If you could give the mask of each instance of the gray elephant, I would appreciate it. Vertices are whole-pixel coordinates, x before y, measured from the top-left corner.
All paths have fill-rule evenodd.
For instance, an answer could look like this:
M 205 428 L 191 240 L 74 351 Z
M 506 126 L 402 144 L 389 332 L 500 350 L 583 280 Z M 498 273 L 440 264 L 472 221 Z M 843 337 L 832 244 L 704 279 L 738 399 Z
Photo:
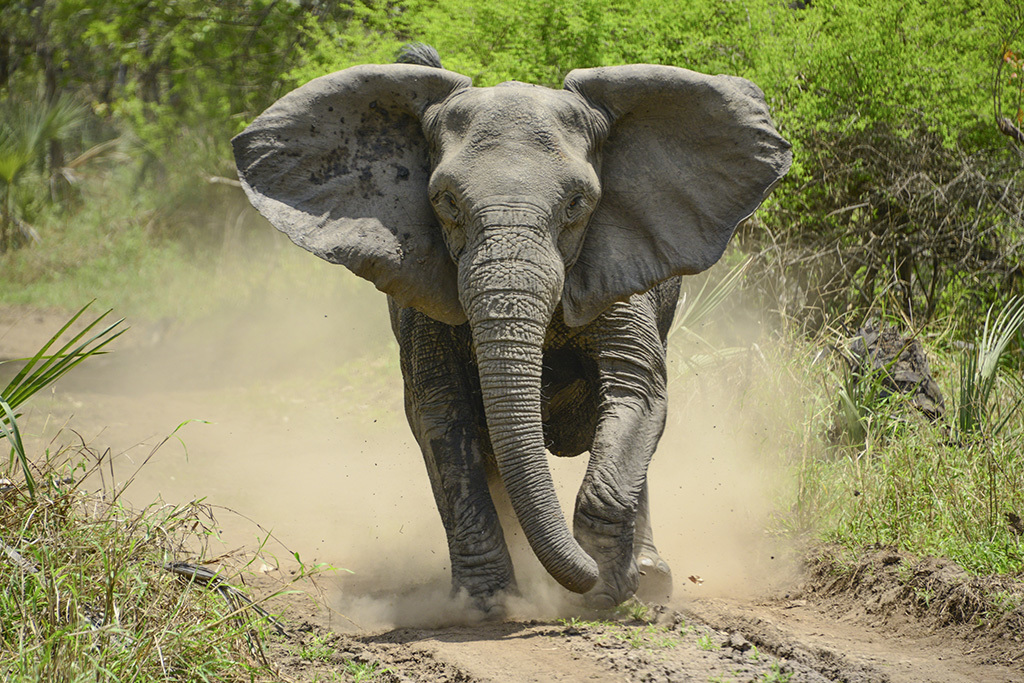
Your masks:
M 252 204 L 297 244 L 332 263 L 342 264 L 387 292 L 393 329 L 399 343 L 408 421 L 421 448 L 450 549 L 453 591 L 465 591 L 484 613 L 502 615 L 504 596 L 515 590 L 514 572 L 488 482 L 499 477 L 526 538 L 542 565 L 565 589 L 584 594 L 593 607 L 610 607 L 634 595 L 643 579 L 655 591 L 671 590 L 671 572 L 654 545 L 649 518 L 647 468 L 666 421 L 666 340 L 683 275 L 701 272 L 718 261 L 738 224 L 752 214 L 790 165 L 789 144 L 774 130 L 761 91 L 749 81 L 665 66 L 637 65 L 574 70 L 561 91 L 513 81 L 484 89 L 414 53 L 414 64 L 361 65 L 313 80 L 277 101 L 233 141 L 240 178 Z M 590 453 L 570 532 L 555 494 L 545 451 L 561 457 Z

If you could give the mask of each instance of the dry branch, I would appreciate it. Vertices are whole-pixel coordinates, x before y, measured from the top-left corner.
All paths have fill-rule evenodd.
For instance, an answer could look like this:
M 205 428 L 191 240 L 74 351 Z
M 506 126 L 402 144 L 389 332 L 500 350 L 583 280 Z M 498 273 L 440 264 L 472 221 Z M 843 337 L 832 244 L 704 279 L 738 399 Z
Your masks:
M 998 127 L 1000 132 L 1014 140 L 1015 142 L 1024 144 L 1024 133 L 1016 126 L 1012 122 L 1009 118 L 1003 117 L 998 118 Z

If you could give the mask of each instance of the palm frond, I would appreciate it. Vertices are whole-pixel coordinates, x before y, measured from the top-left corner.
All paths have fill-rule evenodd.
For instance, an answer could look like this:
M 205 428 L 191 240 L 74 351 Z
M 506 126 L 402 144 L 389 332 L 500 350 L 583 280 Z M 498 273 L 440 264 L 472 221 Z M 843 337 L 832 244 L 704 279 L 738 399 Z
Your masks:
M 959 370 L 958 402 L 956 408 L 956 425 L 961 436 L 978 432 L 987 426 L 993 435 L 997 435 L 1024 401 L 1024 396 L 1001 415 L 993 395 L 998 376 L 999 364 L 1012 340 L 1024 327 L 1024 297 L 1013 297 L 993 319 L 993 308 L 988 309 L 980 342 L 975 349 L 966 351 L 962 355 Z
M 26 364 L 0 392 L 0 439 L 6 439 L 11 445 L 11 468 L 15 459 L 19 461 L 31 497 L 35 496 L 35 485 L 17 423 L 17 408 L 32 396 L 53 383 L 88 357 L 101 353 L 108 344 L 125 332 L 127 328 L 116 329 L 124 322 L 123 318 L 105 326 L 99 325 L 111 311 L 104 312 L 87 325 L 54 353 L 48 353 L 93 303 L 89 302 L 73 315 L 31 358 L 15 360 Z

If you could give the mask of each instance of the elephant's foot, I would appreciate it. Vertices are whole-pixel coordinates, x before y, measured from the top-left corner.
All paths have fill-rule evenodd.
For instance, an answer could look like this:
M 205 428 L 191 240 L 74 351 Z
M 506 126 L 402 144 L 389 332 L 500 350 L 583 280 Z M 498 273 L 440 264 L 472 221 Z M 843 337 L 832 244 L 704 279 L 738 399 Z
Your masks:
M 519 594 L 514 575 L 509 564 L 500 563 L 499 571 L 480 571 L 481 567 L 476 567 L 476 571 L 464 571 L 453 573 L 452 588 L 452 596 L 459 600 L 464 595 L 473 621 L 501 621 L 507 616 L 507 602 L 508 598 Z
M 612 608 L 627 600 L 637 592 L 640 580 L 640 574 L 632 553 L 632 528 L 624 524 L 609 523 L 587 524 L 581 515 L 577 514 L 575 529 L 576 538 L 585 551 L 597 562 L 599 569 L 599 578 L 596 586 L 583 596 L 589 608 L 602 610 Z
M 673 591 L 673 582 L 671 568 L 660 556 L 654 547 L 650 546 L 639 550 L 636 556 L 636 562 L 639 572 L 639 587 L 636 593 L 636 597 L 645 602 L 660 604 L 668 603 Z
M 515 590 L 501 591 L 495 593 L 471 595 L 466 593 L 464 588 L 456 593 L 453 589 L 453 597 L 458 600 L 467 599 L 467 616 L 470 622 L 495 622 L 502 621 L 507 617 L 508 611 L 507 602 L 510 597 L 518 594 Z
M 618 569 L 612 570 L 599 562 L 600 572 L 600 577 L 596 586 L 584 595 L 585 602 L 591 608 L 601 610 L 610 609 L 624 602 L 636 594 L 639 584 L 639 572 L 631 557 L 629 561 L 630 567 L 623 571 Z

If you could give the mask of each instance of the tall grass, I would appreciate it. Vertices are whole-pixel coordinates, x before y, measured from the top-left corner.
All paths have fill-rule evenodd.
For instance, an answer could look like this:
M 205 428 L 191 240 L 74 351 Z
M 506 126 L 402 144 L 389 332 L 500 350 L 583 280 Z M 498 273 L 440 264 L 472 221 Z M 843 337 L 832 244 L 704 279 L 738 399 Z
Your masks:
M 843 454 L 839 457 L 814 459 L 805 463 L 801 473 L 804 486 L 797 503 L 805 519 L 810 519 L 821 538 L 855 548 L 873 544 L 895 546 L 917 554 L 949 557 L 976 574 L 1024 572 L 1024 548 L 1007 515 L 1024 508 L 1024 472 L 1019 454 L 1024 443 L 1019 439 L 957 447 L 944 442 L 940 431 L 927 428 L 921 431 L 907 430 L 899 440 L 871 454 Z
M 259 649 L 252 649 L 264 635 L 265 624 L 255 612 L 227 615 L 219 596 L 196 583 L 183 583 L 164 567 L 202 546 L 209 519 L 197 502 L 178 506 L 152 506 L 135 512 L 96 495 L 84 495 L 74 482 L 105 463 L 98 457 L 88 467 L 85 460 L 73 468 L 44 467 L 39 493 L 35 499 L 10 486 L 4 493 L 4 504 L 0 509 L 0 581 L 6 587 L 0 595 L 0 669 L 6 681 L 247 681 L 272 678 Z
M 1024 574 L 1024 415 L 1024 388 L 1018 378 L 1024 361 L 1020 350 L 1022 303 L 1017 298 L 990 312 L 989 321 L 975 339 L 953 340 L 956 320 L 940 320 L 915 334 L 928 357 L 930 368 L 946 399 L 947 416 L 934 422 L 915 408 L 912 399 L 885 383 L 894 365 L 875 367 L 870 356 L 857 360 L 844 351 L 851 340 L 836 326 L 811 338 L 790 330 L 760 328 L 760 337 L 746 336 L 745 349 L 702 366 L 694 400 L 703 400 L 701 386 L 713 392 L 714 398 L 729 397 L 744 423 L 740 431 L 764 438 L 759 456 L 783 473 L 781 484 L 765 479 L 778 506 L 771 530 L 804 540 L 836 542 L 854 550 L 877 544 L 893 546 L 915 554 L 949 557 L 974 574 Z M 696 288 L 709 313 L 679 317 L 683 325 L 699 328 L 701 348 L 721 346 L 721 338 L 737 339 L 729 319 L 744 307 L 734 301 L 750 295 L 730 284 L 733 274 L 723 268 L 711 273 L 721 294 L 730 297 L 726 312 L 713 280 Z M 670 347 L 676 366 L 689 367 L 689 356 Z M 964 429 L 961 414 L 969 407 L 975 428 Z M 682 328 L 671 341 L 674 345 L 693 336 Z M 978 398 L 965 407 L 960 391 Z
M 682 289 L 668 337 L 671 343 L 672 359 L 679 363 L 679 372 L 695 372 L 746 352 L 745 348 L 733 346 L 722 346 L 710 343 L 700 332 L 701 328 L 709 325 L 730 297 L 736 293 L 743 280 L 743 276 L 753 259 L 745 258 L 720 275 L 719 268 L 705 276 L 698 289 L 690 292 L 688 287 Z
M 998 436 L 1019 409 L 1024 398 L 1024 385 L 1018 373 L 1007 373 L 1012 387 L 1016 389 L 1019 396 L 1017 400 L 1008 402 L 1000 401 L 996 395 L 1000 367 L 1010 343 L 1024 330 L 1024 297 L 1014 297 L 993 317 L 992 307 L 987 312 L 981 338 L 975 348 L 964 351 L 961 357 L 959 372 L 959 383 L 956 394 L 954 425 L 961 439 L 983 432 L 991 436 Z
M 834 442 L 818 413 L 816 434 L 809 414 L 804 416 L 812 441 L 797 467 L 794 497 L 785 525 L 854 548 L 875 544 L 895 546 L 917 554 L 949 557 L 976 574 L 1024 572 L 1024 551 L 1018 519 L 1024 508 L 1024 422 L 1019 407 L 1024 397 L 1020 382 L 995 382 L 996 368 L 1006 364 L 1013 332 L 1009 328 L 1021 311 L 1019 301 L 1011 301 L 990 327 L 986 326 L 975 348 L 966 353 L 938 347 L 928 348 L 932 368 L 946 396 L 954 397 L 953 406 L 945 420 L 934 424 L 916 413 L 908 401 L 898 396 L 871 405 L 867 419 L 860 420 L 864 438 Z M 824 366 L 804 389 L 819 396 L 813 404 L 825 407 L 825 424 L 848 423 L 851 408 L 846 397 L 848 390 L 834 370 Z M 861 396 L 860 408 L 871 399 Z M 975 400 L 965 406 L 964 395 Z M 869 376 L 868 388 L 856 391 L 871 393 Z M 965 422 L 964 411 L 972 411 Z
M 42 167 L 50 143 L 58 141 L 83 124 L 85 119 L 85 108 L 65 94 L 50 102 L 38 96 L 33 102 L 25 98 L 7 97 L 0 107 L 0 254 L 25 242 L 39 242 L 39 236 L 34 227 L 27 222 L 26 207 L 32 195 L 48 185 L 48 179 L 38 174 L 35 180 L 36 187 L 26 192 L 25 187 L 34 170 Z
M 105 347 L 126 330 L 117 328 L 123 323 L 123 318 L 105 326 L 101 325 L 109 310 L 87 324 L 55 352 L 49 355 L 50 350 L 86 311 L 90 304 L 86 304 L 38 350 L 34 356 L 25 360 L 25 365 L 0 392 L 0 442 L 6 440 L 11 450 L 11 467 L 17 462 L 23 474 L 26 489 L 31 499 L 35 500 L 35 482 L 17 422 L 17 409 L 30 398 L 50 385 L 89 357 L 102 352 Z
M 260 646 L 265 613 L 227 589 L 216 573 L 180 561 L 203 551 L 209 525 L 202 506 L 194 502 L 179 506 L 151 506 L 141 511 L 131 510 L 118 503 L 121 491 L 85 492 L 79 484 L 102 469 L 106 459 L 83 448 L 77 455 L 61 452 L 32 463 L 19 434 L 17 407 L 79 364 L 99 352 L 123 332 L 120 321 L 104 324 L 105 312 L 75 333 L 68 333 L 89 306 L 82 308 L 31 357 L 0 394 L 0 442 L 10 447 L 11 457 L 0 481 L 0 621 L 0 672 L 6 681 L 240 681 L 271 677 Z M 72 338 L 50 353 L 67 332 Z M 217 600 L 227 597 L 228 613 Z M 175 578 L 190 577 L 184 586 Z

